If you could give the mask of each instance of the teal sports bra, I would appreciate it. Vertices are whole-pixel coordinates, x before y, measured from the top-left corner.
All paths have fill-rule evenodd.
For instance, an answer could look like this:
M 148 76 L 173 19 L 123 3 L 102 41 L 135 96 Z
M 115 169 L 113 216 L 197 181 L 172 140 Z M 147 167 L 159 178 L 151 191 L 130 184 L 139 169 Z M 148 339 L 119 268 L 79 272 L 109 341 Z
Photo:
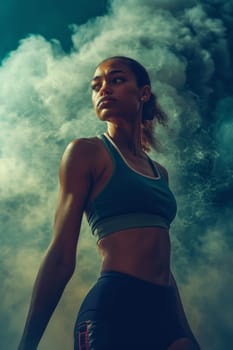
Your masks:
M 152 177 L 142 174 L 131 168 L 117 146 L 107 134 L 99 135 L 109 153 L 113 162 L 113 171 L 111 176 L 104 187 L 99 194 L 95 197 L 86 210 L 87 219 L 93 234 L 98 237 L 98 240 L 114 232 L 131 228 L 146 227 L 160 227 L 169 229 L 170 225 L 176 214 L 177 207 L 175 197 L 169 188 L 166 180 L 160 172 L 155 164 L 148 158 L 154 171 L 158 177 Z

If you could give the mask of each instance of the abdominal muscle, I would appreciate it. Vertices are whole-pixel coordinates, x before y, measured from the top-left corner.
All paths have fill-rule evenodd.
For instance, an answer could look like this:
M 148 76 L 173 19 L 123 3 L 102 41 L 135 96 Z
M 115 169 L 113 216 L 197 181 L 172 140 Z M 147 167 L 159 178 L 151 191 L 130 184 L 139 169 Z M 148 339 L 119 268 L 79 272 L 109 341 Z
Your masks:
M 126 273 L 155 284 L 169 285 L 170 271 L 170 242 L 169 233 L 167 229 L 156 227 L 146 227 L 144 228 L 133 228 L 112 233 L 106 236 L 98 241 L 98 249 L 102 260 L 101 271 L 111 270 Z

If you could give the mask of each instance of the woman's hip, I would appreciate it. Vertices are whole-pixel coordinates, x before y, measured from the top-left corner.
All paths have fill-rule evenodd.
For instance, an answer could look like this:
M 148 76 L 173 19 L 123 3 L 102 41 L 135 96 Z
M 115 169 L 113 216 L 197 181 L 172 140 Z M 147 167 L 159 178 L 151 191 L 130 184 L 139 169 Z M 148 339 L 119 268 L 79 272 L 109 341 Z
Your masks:
M 145 281 L 124 273 L 113 271 L 107 271 L 102 273 L 81 304 L 77 319 L 79 322 L 87 318 L 82 316 L 87 313 L 92 314 L 97 319 L 117 320 L 123 318 L 132 321 L 137 317 L 153 319 L 157 315 L 164 316 L 174 308 L 175 302 L 175 289 L 170 286 L 158 285 Z
M 175 291 L 173 287 L 153 284 L 129 275 L 113 271 L 109 271 L 101 273 L 96 283 L 91 289 L 84 300 L 79 311 L 75 327 L 75 349 L 83 350 L 86 349 L 102 350 L 109 349 L 140 349 L 152 346 L 159 349 L 163 349 L 164 344 L 168 344 L 175 337 L 183 336 L 184 332 L 178 321 L 175 298 Z M 88 343 L 89 348 L 83 346 Z

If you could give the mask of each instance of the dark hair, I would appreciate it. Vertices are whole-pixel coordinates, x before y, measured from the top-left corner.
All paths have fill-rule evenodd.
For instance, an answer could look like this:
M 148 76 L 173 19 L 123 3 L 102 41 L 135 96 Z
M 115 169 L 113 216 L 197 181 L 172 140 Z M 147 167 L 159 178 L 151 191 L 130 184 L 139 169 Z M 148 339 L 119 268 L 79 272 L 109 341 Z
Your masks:
M 150 146 L 158 151 L 160 150 L 160 145 L 157 139 L 154 134 L 154 127 L 156 122 L 166 127 L 167 125 L 168 118 L 166 114 L 160 107 L 157 101 L 157 96 L 153 93 L 151 93 L 150 99 L 144 103 L 142 113 L 142 135 L 141 133 L 143 149 L 146 151 L 150 151 Z M 135 76 L 138 87 L 142 87 L 148 84 L 151 88 L 151 83 L 149 75 L 146 69 L 137 61 L 131 58 L 124 56 L 113 56 L 108 58 L 101 62 L 102 63 L 109 60 L 117 60 L 121 61 L 128 66 Z

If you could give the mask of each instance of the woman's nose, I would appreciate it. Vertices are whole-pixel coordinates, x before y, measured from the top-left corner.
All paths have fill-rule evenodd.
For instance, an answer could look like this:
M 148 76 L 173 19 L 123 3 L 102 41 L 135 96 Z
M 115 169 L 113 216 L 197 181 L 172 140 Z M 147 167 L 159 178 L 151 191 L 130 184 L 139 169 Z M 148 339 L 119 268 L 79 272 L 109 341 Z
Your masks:
M 108 95 L 112 93 L 112 89 L 109 83 L 107 82 L 103 82 L 100 90 L 100 94 L 101 96 L 106 95 Z

